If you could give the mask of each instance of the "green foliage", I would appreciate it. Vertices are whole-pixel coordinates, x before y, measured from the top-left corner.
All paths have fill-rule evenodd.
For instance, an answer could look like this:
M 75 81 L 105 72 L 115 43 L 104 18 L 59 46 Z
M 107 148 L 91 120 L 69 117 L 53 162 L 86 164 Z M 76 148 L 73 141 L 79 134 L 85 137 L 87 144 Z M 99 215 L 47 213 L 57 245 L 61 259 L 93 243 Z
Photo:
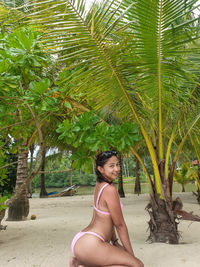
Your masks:
M 124 177 L 123 175 L 123 183 L 127 184 L 134 183 L 135 183 L 135 181 L 136 177 L 134 176 Z M 142 171 L 140 174 L 140 182 L 142 183 L 146 183 L 147 181 L 147 179 L 145 173 Z
M 0 120 L 0 124 L 2 139 L 8 140 L 8 136 L 13 140 L 9 146 L 3 145 L 3 149 L 0 150 L 0 167 L 17 160 L 15 155 L 19 150 L 22 143 L 25 143 L 32 138 L 32 143 L 37 137 L 34 133 L 36 127 L 32 115 L 28 109 L 26 104 L 29 104 L 36 116 L 41 120 L 45 118 L 47 123 L 47 114 L 44 112 L 49 112 L 58 111 L 60 103 L 58 99 L 51 97 L 51 94 L 59 89 L 53 87 L 52 84 L 51 70 L 54 66 L 52 58 L 47 53 L 43 51 L 38 41 L 41 35 L 30 27 L 23 27 L 14 31 L 14 27 L 8 32 L 0 33 Z M 16 180 L 16 165 L 12 165 L 7 168 L 0 169 L 0 193 L 4 195 L 13 192 Z M 7 161 L 4 160 L 3 153 L 7 155 Z
M 6 168 L 2 168 L 1 170 L 0 168 L 0 188 L 4 185 L 5 181 L 5 180 L 7 177 L 7 170 Z M 5 165 L 6 161 L 5 162 L 6 158 L 4 152 L 0 150 L 0 167 L 3 167 Z
M 141 1 L 104 1 L 99 5 L 95 2 L 91 9 L 87 12 L 85 8 L 84 0 L 76 0 L 62 1 L 48 0 L 48 10 L 44 1 L 38 0 L 38 5 L 30 8 L 26 18 L 26 23 L 31 25 L 37 20 L 37 27 L 46 34 L 42 36 L 42 42 L 50 49 L 54 50 L 57 57 L 63 65 L 64 72 L 60 75 L 58 84 L 62 84 L 62 93 L 81 96 L 81 99 L 86 100 L 90 108 L 96 112 L 101 112 L 102 110 L 111 111 L 112 116 L 123 122 L 131 120 L 140 124 L 142 133 L 145 140 L 144 146 L 148 149 L 152 162 L 155 187 L 159 195 L 163 191 L 161 185 L 162 181 L 169 176 L 169 156 L 175 154 L 174 166 L 186 138 L 177 139 L 178 134 L 177 125 L 179 129 L 183 128 L 192 129 L 197 121 L 194 117 L 200 118 L 199 110 L 196 108 L 199 101 L 194 99 L 193 91 L 199 80 L 199 44 L 194 42 L 199 38 L 199 18 L 194 18 L 194 12 L 198 5 L 198 1 L 179 1 L 174 0 L 158 1 L 145 0 Z M 83 136 L 84 143 L 89 146 L 93 143 L 92 149 L 95 155 L 96 146 L 103 150 L 112 145 L 106 137 L 103 144 L 94 141 L 93 134 L 87 139 Z M 75 159 L 75 164 L 79 166 L 87 165 L 92 155 L 91 151 L 86 157 L 86 162 L 78 163 L 79 154 Z M 126 148 L 127 141 L 119 139 L 119 150 Z M 159 161 L 165 161 L 165 165 L 160 172 Z M 80 148 L 78 140 L 74 140 L 75 150 Z M 177 145 L 175 153 L 171 145 L 172 141 Z M 80 156 L 85 156 L 85 149 L 80 149 Z M 69 139 L 73 139 L 73 133 L 70 128 Z M 104 129 L 100 125 L 100 138 Z M 169 185 L 174 180 L 170 178 Z M 72 142 L 65 140 L 66 144 Z M 188 124 L 186 128 L 184 120 Z M 62 129 L 61 134 L 66 130 Z M 107 129 L 104 134 L 107 136 Z M 185 115 L 184 119 L 180 115 Z M 159 177 L 164 173 L 164 177 Z
M 76 171 L 74 171 L 73 180 L 73 184 L 84 185 L 89 185 L 94 186 L 96 183 L 96 175 L 94 174 L 86 174 L 84 173 L 80 174 L 80 172 Z
M 61 171 L 66 170 L 71 168 L 72 159 L 71 158 L 70 153 L 64 153 L 61 158 L 55 155 L 55 156 L 51 155 L 46 157 L 45 171 Z M 66 172 L 54 173 L 46 173 L 45 176 L 45 184 L 47 188 L 63 188 L 69 186 L 70 176 L 70 171 Z M 79 170 L 73 170 L 72 175 L 73 184 L 81 185 L 86 186 L 84 185 L 89 185 L 93 186 L 96 182 L 96 174 L 92 173 L 91 174 L 85 173 Z M 129 172 L 130 176 L 129 178 L 125 177 L 124 178 L 124 183 L 134 183 L 135 179 L 135 162 L 132 157 L 128 157 L 127 159 Z M 35 188 L 39 188 L 40 186 L 40 175 L 38 175 L 33 179 L 32 184 L 32 190 L 34 191 Z M 142 180 L 142 182 L 144 177 L 144 182 L 146 182 L 146 178 L 143 172 L 141 172 Z M 124 168 L 122 165 L 122 171 L 124 174 Z
M 70 174 L 66 172 L 67 173 L 59 173 L 45 174 L 45 184 L 46 188 L 63 188 L 69 186 Z M 73 184 L 82 185 L 90 185 L 92 186 L 96 184 L 96 175 L 94 174 L 90 174 L 80 173 L 80 171 L 79 170 L 75 170 L 74 172 L 73 170 Z M 40 186 L 40 175 L 36 175 L 36 176 L 32 182 L 32 187 L 34 192 L 34 188 L 39 188 Z
M 0 54 L 1 64 L 1 73 L 6 71 L 13 77 L 11 80 L 15 81 L 15 84 L 10 84 L 11 88 L 17 87 L 18 81 L 21 81 L 22 85 L 28 85 L 30 81 L 40 80 L 41 74 L 41 68 L 45 66 L 48 63 L 49 59 L 42 51 L 38 44 L 39 33 L 34 32 L 29 28 L 27 28 L 24 27 L 9 34 L 2 35 L 1 44 Z
M 15 147 L 15 145 L 13 141 L 7 142 L 9 141 L 5 142 L 4 143 L 3 147 L 0 151 L 0 193 L 1 195 L 5 195 L 12 194 L 15 185 L 16 179 L 17 165 L 15 164 L 12 165 L 12 163 L 17 161 L 17 155 L 13 153 L 13 147 Z M 0 145 L 1 147 L 1 143 Z
M 42 95 L 47 89 L 48 87 L 49 89 L 50 84 L 50 80 L 46 78 L 43 79 L 37 82 L 34 81 L 30 83 L 30 89 Z
M 174 174 L 174 178 L 176 182 L 177 182 L 183 186 L 190 182 L 192 178 L 192 175 L 189 165 L 185 163 L 183 163 L 180 168 L 180 171 L 175 170 Z
M 20 94 L 37 110 L 39 115 L 44 111 L 59 111 L 60 103 L 58 98 L 43 98 L 46 93 L 47 79 L 51 80 L 42 67 L 48 65 L 48 58 L 41 50 L 36 39 L 40 38 L 45 48 L 55 52 L 56 56 L 62 65 L 63 73 L 59 75 L 57 86 L 61 87 L 61 96 L 69 95 L 86 100 L 90 107 L 96 112 L 107 110 L 119 121 L 126 121 L 129 125 L 109 126 L 99 121 L 88 121 L 85 117 L 82 123 L 73 126 L 76 122 L 66 122 L 57 129 L 61 139 L 73 148 L 74 167 L 88 171 L 91 167 L 91 160 L 98 150 L 116 149 L 123 153 L 137 138 L 132 132 L 132 124 L 128 122 L 136 119 L 139 123 L 150 154 L 153 165 L 156 190 L 161 193 L 159 168 L 157 164 L 161 160 L 168 162 L 170 155 L 176 154 L 175 163 L 182 148 L 182 143 L 183 138 L 177 139 L 178 134 L 177 125 L 180 132 L 183 128 L 192 129 L 194 116 L 200 117 L 198 107 L 199 99 L 195 99 L 193 92 L 199 78 L 199 44 L 194 42 L 199 38 L 199 18 L 194 19 L 193 14 L 197 0 L 191 1 L 182 1 L 177 5 L 176 0 L 156 1 L 145 0 L 141 1 L 106 1 L 98 7 L 93 6 L 89 12 L 85 12 L 83 0 L 60 1 L 50 0 L 46 9 L 46 2 L 38 0 L 37 5 L 29 6 L 29 11 L 24 17 L 24 8 L 16 10 L 22 15 L 18 23 L 7 22 L 10 30 L 23 23 L 33 25 L 37 20 L 37 26 L 43 34 L 35 33 L 29 28 L 24 28 L 8 35 L 1 35 L 2 41 L 0 45 L 0 79 L 1 95 L 9 93 L 19 101 L 21 119 L 30 119 L 25 108 L 20 103 Z M 12 135 L 19 138 L 28 137 L 33 129 L 31 125 L 23 129 L 19 127 L 12 129 Z M 169 139 L 171 135 L 178 147 L 175 152 L 171 149 Z M 0 109 L 0 114 L 4 114 L 7 107 L 3 105 Z M 165 168 L 167 179 L 169 167 L 166 163 Z M 10 113 L 14 114 L 16 110 L 13 104 Z M 14 121 L 10 117 L 5 119 L 9 123 Z M 164 156 L 163 151 L 173 152 Z M 70 109 L 67 103 L 63 105 Z M 154 156 L 159 154 L 159 160 Z M 184 120 L 180 115 L 185 114 Z M 21 81 L 22 88 L 18 88 Z M 85 129 L 85 124 L 90 127 Z
M 0 213 L 1 211 L 1 210 L 9 208 L 8 207 L 5 203 L 5 202 L 8 198 L 8 196 L 2 196 L 4 197 L 0 197 Z
M 47 188 L 61 188 L 66 187 L 70 185 L 70 174 L 71 176 L 70 170 L 72 162 L 71 163 L 71 158 L 70 153 L 63 153 L 61 158 L 55 155 L 53 156 L 51 155 L 46 157 L 45 171 L 55 171 L 57 172 L 50 173 L 46 173 L 45 176 L 45 184 Z M 87 174 L 78 170 L 73 170 L 72 175 L 73 184 L 82 185 L 94 185 L 96 182 L 96 175 L 94 174 Z M 32 188 L 39 188 L 40 186 L 40 176 L 39 174 L 35 176 L 32 182 Z M 66 172 L 62 171 L 66 170 Z
M 26 121 L 32 119 L 32 117 L 29 111 L 27 112 L 26 103 L 33 107 L 39 116 L 44 110 L 54 110 L 55 103 L 57 100 L 48 99 L 44 93 L 48 90 L 51 84 L 48 76 L 49 66 L 52 62 L 51 59 L 47 53 L 43 52 L 38 42 L 41 35 L 33 30 L 29 27 L 24 27 L 2 35 L 1 34 L 0 43 L 0 84 L 1 90 L 0 95 L 4 100 L 0 106 L 0 126 L 12 125 L 17 121 Z M 35 129 L 33 124 L 29 123 L 27 128 L 21 125 L 9 128 L 9 134 L 16 140 L 20 139 L 25 140 L 30 136 Z M 48 109 L 42 107 L 45 107 L 49 105 Z M 45 99 L 41 98 L 44 94 Z M 48 104 L 52 101 L 51 105 Z
M 127 122 L 122 124 L 113 124 L 109 126 L 98 117 L 92 112 L 84 112 L 80 117 L 76 117 L 74 121 L 65 120 L 64 122 L 59 124 L 57 131 L 60 135 L 59 134 L 59 139 L 61 139 L 69 145 L 72 145 L 74 148 L 73 154 L 71 158 L 73 161 L 73 166 L 76 170 L 81 168 L 84 172 L 92 172 L 92 163 L 95 155 L 100 151 L 115 149 L 122 153 L 128 152 L 131 145 L 135 142 L 140 140 L 139 130 L 139 126 L 131 122 Z
M 5 168 L 1 168 L 0 171 L 0 188 L 4 185 L 5 181 L 5 180 L 7 177 L 7 169 Z M 6 165 L 7 161 L 6 152 L 4 149 L 0 149 L 0 167 L 4 167 L 2 166 Z M 0 140 L 0 148 L 3 144 L 3 141 Z

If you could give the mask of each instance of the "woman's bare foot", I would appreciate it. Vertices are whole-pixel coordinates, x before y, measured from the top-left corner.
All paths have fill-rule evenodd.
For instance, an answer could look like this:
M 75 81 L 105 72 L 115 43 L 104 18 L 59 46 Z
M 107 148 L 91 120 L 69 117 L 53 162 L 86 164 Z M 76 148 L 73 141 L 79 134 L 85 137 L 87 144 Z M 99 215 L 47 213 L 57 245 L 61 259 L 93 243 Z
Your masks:
M 74 257 L 70 259 L 69 266 L 72 267 L 77 267 L 76 260 L 76 258 Z
M 84 267 L 86 266 L 82 265 L 81 264 L 76 257 L 74 257 L 70 259 L 70 264 L 69 262 L 70 265 L 68 266 L 73 267 Z

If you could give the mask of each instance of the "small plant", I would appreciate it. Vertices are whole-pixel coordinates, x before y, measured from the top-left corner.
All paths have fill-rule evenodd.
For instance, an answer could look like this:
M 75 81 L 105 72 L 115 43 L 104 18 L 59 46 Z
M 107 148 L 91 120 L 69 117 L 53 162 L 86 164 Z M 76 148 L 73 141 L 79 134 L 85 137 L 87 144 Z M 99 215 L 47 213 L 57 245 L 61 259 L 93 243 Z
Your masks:
M 8 196 L 2 196 L 4 197 L 0 197 L 0 230 L 5 230 L 6 228 L 6 226 L 2 226 L 1 223 L 1 222 L 3 219 L 5 215 L 5 211 L 8 207 L 5 203 L 5 202 L 8 198 Z
M 6 196 L 2 196 L 4 197 L 0 197 L 0 212 L 3 210 L 7 209 L 8 207 L 5 203 L 5 201 L 10 197 Z
M 181 184 L 182 188 L 182 192 L 185 192 L 185 185 L 192 179 L 191 170 L 190 172 L 190 167 L 185 163 L 183 163 L 180 168 L 180 171 L 179 172 L 175 170 L 174 174 L 174 178 L 177 183 Z

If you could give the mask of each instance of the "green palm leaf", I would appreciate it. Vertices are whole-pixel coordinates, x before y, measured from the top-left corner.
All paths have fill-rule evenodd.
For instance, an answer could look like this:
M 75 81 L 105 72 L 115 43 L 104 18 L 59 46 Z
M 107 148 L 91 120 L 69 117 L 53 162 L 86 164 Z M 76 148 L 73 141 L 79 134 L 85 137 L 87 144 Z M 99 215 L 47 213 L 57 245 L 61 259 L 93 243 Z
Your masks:
M 60 80 L 59 85 L 63 87 L 63 92 L 68 95 L 77 93 L 81 94 L 82 101 L 86 100 L 95 111 L 106 109 L 112 110 L 114 115 L 122 120 L 137 120 L 140 125 L 152 159 L 157 183 L 160 182 L 155 152 L 153 147 L 154 137 L 151 133 L 158 135 L 159 159 L 164 160 L 164 141 L 163 137 L 168 130 L 168 121 L 173 128 L 183 106 L 190 103 L 191 93 L 197 81 L 197 77 L 200 61 L 194 58 L 200 53 L 199 45 L 194 43 L 199 37 L 199 29 L 198 18 L 193 17 L 192 12 L 198 5 L 196 0 L 187 1 L 183 0 L 178 1 L 174 0 L 141 0 L 105 1 L 100 5 L 94 4 L 88 12 L 85 7 L 85 0 L 54 0 L 44 1 L 38 0 L 26 7 L 27 11 L 24 14 L 24 8 L 17 10 L 21 17 L 20 23 L 28 24 L 43 33 L 41 41 L 45 49 L 50 50 L 60 62 L 64 70 L 70 70 L 70 73 Z

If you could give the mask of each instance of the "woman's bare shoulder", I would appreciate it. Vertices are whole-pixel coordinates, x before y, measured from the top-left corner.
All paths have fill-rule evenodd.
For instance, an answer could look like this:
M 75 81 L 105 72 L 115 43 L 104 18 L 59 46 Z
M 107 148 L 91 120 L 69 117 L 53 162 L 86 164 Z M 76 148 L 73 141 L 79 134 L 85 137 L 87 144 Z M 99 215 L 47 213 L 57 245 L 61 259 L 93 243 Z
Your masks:
M 112 185 L 105 186 L 107 187 L 104 189 L 106 193 L 106 194 L 110 194 L 113 195 L 118 194 L 116 189 L 114 185 L 110 184 Z

